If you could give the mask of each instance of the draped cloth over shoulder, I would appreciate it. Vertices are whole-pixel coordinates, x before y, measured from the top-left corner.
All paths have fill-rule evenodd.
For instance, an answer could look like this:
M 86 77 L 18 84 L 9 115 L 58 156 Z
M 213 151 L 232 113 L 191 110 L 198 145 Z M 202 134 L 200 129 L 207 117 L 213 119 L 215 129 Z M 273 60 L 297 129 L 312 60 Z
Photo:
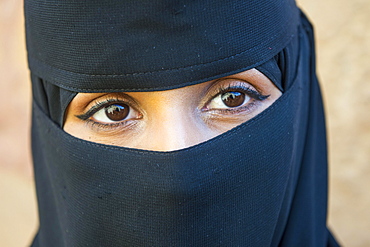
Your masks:
M 326 226 L 327 204 L 327 158 L 325 124 L 321 97 L 315 73 L 315 60 L 312 27 L 292 0 L 240 1 L 121 1 L 25 0 L 26 31 L 29 65 L 31 72 L 33 93 L 32 147 L 40 220 L 40 227 L 31 246 L 338 246 Z M 195 84 L 244 71 L 256 67 L 271 79 L 283 94 L 274 104 L 254 118 L 233 129 L 210 140 L 188 148 L 169 152 L 158 152 L 98 144 L 76 138 L 64 132 L 62 128 L 66 106 L 78 92 L 106 92 L 167 90 Z

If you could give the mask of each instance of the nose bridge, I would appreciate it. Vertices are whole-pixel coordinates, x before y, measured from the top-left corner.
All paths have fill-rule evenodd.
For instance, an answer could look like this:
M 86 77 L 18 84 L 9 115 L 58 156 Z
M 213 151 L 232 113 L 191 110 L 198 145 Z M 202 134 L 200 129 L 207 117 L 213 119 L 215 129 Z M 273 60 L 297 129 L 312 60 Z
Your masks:
M 183 148 L 194 145 L 202 141 L 204 133 L 203 134 L 201 130 L 201 126 L 197 123 L 196 119 L 191 110 L 181 106 L 181 105 L 168 104 L 160 108 L 160 113 L 157 113 L 152 119 L 151 124 L 150 139 L 151 139 L 155 149 L 163 151 L 169 151 Z
M 215 133 L 209 129 L 203 119 L 201 114 L 197 108 L 201 99 L 203 94 L 204 86 L 199 86 L 186 87 L 173 90 L 163 91 L 159 91 L 148 93 L 141 93 L 143 97 L 140 98 L 140 102 L 145 110 L 146 121 L 146 125 L 144 133 L 141 137 L 146 138 L 141 140 L 141 148 L 159 151 L 170 151 L 185 148 L 207 140 L 213 137 Z

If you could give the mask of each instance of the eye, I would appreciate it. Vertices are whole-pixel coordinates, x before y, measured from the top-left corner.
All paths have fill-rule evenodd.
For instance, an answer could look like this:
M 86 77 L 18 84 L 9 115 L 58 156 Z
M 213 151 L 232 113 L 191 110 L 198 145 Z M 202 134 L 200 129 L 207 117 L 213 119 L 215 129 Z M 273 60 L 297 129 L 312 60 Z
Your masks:
M 208 95 L 213 95 L 208 102 L 202 109 L 206 112 L 209 112 L 213 114 L 217 114 L 220 116 L 236 114 L 243 113 L 252 113 L 258 104 L 270 96 L 268 95 L 263 95 L 259 92 L 247 82 L 239 80 L 230 80 L 228 79 L 219 81 L 216 88 L 210 90 L 210 94 Z
M 135 118 L 135 111 L 132 109 L 127 104 L 121 103 L 112 103 L 110 104 L 105 106 L 92 115 L 92 118 L 96 121 L 104 123 L 111 123 L 123 121 L 131 118 Z
M 207 108 L 212 109 L 218 109 L 233 108 L 241 106 L 250 101 L 251 98 L 243 92 L 235 91 L 229 91 L 227 92 L 221 93 L 215 96 L 210 102 L 207 107 Z

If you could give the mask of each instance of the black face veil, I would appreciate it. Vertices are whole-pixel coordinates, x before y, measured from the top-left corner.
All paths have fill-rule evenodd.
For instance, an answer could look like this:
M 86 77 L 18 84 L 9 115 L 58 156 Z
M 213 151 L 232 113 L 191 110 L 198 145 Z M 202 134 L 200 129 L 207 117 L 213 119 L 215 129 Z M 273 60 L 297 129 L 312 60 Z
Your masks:
M 312 27 L 292 0 L 240 1 L 60 1 L 25 0 L 25 8 L 28 55 L 33 87 L 32 143 L 40 222 L 40 227 L 32 246 L 337 246 L 326 226 L 327 194 L 327 159 L 325 125 L 320 93 L 316 79 Z M 62 131 L 64 113 L 70 100 L 79 92 L 154 91 L 172 89 L 195 84 L 244 71 L 256 67 L 274 82 L 283 94 L 273 105 L 251 120 L 206 142 L 184 149 L 168 152 L 159 152 L 104 145 L 81 140 Z

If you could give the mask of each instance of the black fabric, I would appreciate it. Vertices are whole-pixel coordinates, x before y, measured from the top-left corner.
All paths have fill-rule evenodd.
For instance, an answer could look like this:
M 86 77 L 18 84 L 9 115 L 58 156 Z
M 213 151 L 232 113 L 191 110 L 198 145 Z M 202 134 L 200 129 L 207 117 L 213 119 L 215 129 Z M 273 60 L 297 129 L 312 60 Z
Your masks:
M 276 59 L 274 58 L 271 59 L 261 65 L 257 66 L 256 69 L 258 70 L 270 79 L 275 85 L 279 90 L 283 92 L 282 78 L 282 74 L 281 69 L 280 69 Z
M 157 1 L 103 1 L 59 1 L 25 0 L 26 29 L 29 65 L 33 73 L 52 83 L 68 90 L 83 92 L 123 91 L 147 91 L 169 89 L 193 84 L 240 72 L 257 66 L 270 59 L 287 45 L 296 31 L 299 14 L 293 0 L 275 1 L 180 1 L 167 0 Z
M 273 106 L 253 120 L 208 142 L 183 150 L 165 153 L 137 150 L 94 144 L 71 137 L 55 125 L 35 106 L 34 128 L 33 139 L 42 140 L 34 151 L 43 160 L 35 159 L 35 164 L 42 164 L 44 160 L 52 161 L 40 167 L 34 166 L 43 191 L 39 197 L 41 201 L 42 223 L 50 227 L 39 233 L 41 243 L 62 243 L 66 246 L 83 245 L 93 242 L 97 246 L 269 246 L 276 227 L 282 227 L 278 221 L 279 209 L 283 201 L 287 182 L 290 176 L 291 164 L 298 164 L 303 150 L 304 140 L 293 135 L 305 134 L 307 116 L 303 110 L 299 115 L 296 108 L 286 106 L 300 103 L 299 95 L 288 92 Z M 271 145 L 278 147 L 266 155 L 265 150 Z M 277 130 L 270 128 L 270 121 L 281 127 Z M 245 145 L 233 145 L 236 139 Z M 278 145 L 282 142 L 290 145 Z M 51 222 L 59 222 L 55 226 Z
M 40 228 L 31 246 L 338 246 L 326 226 L 327 202 L 327 159 L 325 123 L 321 97 L 315 73 L 315 63 L 312 28 L 303 14 L 298 18 L 299 11 L 291 1 L 217 1 L 214 6 L 205 2 L 185 1 L 174 1 L 169 5 L 162 2 L 144 2 L 137 8 L 137 2 L 123 1 L 125 8 L 114 1 L 93 1 L 89 4 L 75 1 L 29 1 L 25 3 L 29 57 L 33 87 L 32 148 L 39 209 Z M 283 94 L 274 104 L 251 120 L 206 142 L 184 149 L 168 152 L 159 152 L 104 145 L 82 140 L 65 133 L 61 128 L 66 107 L 71 99 L 79 92 L 143 91 L 176 88 L 239 72 L 255 66 L 274 82 Z M 199 37 L 218 36 L 216 49 Z M 158 34 L 167 34 L 170 22 L 170 31 L 179 30 L 177 34 L 159 38 Z M 126 44 L 123 35 L 128 27 L 131 39 Z M 172 10 L 162 16 L 156 8 Z M 154 44 L 158 45 L 159 52 L 146 49 Z M 117 59 L 130 48 L 129 55 Z M 121 75 L 138 71 L 140 75 Z M 231 12 L 232 20 L 224 15 Z
M 68 105 L 72 99 L 76 96 L 77 92 L 70 91 L 56 86 L 50 83 L 46 82 L 37 76 L 31 73 L 32 85 L 32 89 L 34 97 L 35 98 L 40 100 L 40 105 L 45 113 L 55 122 L 59 124 L 59 126 L 63 126 L 65 114 Z

